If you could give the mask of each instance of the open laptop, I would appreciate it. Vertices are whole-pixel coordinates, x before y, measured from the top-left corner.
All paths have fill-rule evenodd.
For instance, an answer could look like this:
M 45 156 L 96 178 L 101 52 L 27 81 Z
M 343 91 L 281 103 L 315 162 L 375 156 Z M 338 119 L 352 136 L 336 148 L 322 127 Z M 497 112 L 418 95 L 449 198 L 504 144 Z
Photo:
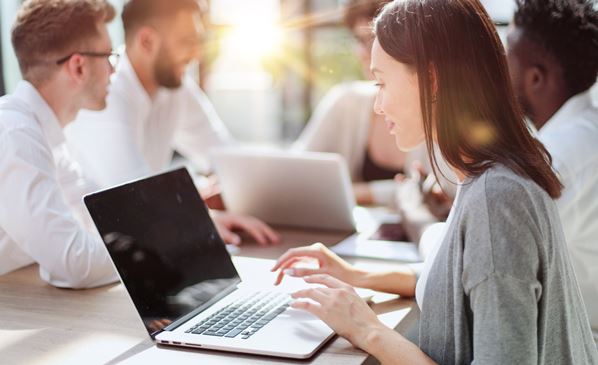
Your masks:
M 314 354 L 334 333 L 325 323 L 309 313 L 289 308 L 290 296 L 283 291 L 257 291 L 243 284 L 198 192 L 187 170 L 183 168 L 140 180 L 88 195 L 84 201 L 118 272 L 150 336 L 159 344 L 268 355 L 293 358 L 307 358 Z
M 227 208 L 231 211 L 255 216 L 271 224 L 346 231 L 353 231 L 355 226 L 353 211 L 355 204 L 349 173 L 344 159 L 339 154 L 240 148 L 214 149 L 210 155 L 220 182 L 223 200 Z

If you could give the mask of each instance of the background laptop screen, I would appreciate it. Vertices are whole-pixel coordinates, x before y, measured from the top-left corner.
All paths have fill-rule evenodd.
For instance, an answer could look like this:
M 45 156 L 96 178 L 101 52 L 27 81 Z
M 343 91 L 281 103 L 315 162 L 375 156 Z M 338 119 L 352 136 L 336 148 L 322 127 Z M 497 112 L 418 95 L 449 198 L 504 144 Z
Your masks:
M 106 245 L 114 263 L 149 333 L 153 333 L 200 306 L 240 281 L 238 274 L 186 169 L 181 169 L 141 180 L 87 196 L 85 202 L 98 230 Z

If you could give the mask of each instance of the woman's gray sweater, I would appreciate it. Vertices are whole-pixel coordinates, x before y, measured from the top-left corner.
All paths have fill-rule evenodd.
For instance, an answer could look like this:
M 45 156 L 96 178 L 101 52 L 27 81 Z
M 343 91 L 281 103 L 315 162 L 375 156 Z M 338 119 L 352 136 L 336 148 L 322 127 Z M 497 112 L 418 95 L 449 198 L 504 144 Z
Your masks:
M 491 168 L 475 179 L 469 179 L 464 183 L 455 207 L 454 218 L 448 229 L 432 267 L 426 285 L 420 323 L 419 347 L 439 364 L 598 364 L 598 355 L 578 286 L 569 258 L 564 237 L 555 204 L 548 194 L 530 179 L 523 178 L 504 166 L 499 165 Z

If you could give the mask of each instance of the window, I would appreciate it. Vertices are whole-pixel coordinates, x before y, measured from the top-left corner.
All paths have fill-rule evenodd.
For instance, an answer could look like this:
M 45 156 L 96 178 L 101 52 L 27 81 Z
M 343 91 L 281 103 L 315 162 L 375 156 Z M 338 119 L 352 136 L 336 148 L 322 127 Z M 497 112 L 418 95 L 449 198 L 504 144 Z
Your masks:
M 0 46 L 0 96 L 4 95 L 5 93 L 4 79 L 3 70 L 2 49 Z M 0 40 L 2 36 L 1 22 L 2 23 L 0 18 Z
M 21 2 L 20 0 L 2 0 L 0 3 L 0 61 L 1 81 L 2 91 L 8 93 L 12 91 L 21 77 L 18 66 L 12 47 L 10 40 L 10 31 L 18 8 Z

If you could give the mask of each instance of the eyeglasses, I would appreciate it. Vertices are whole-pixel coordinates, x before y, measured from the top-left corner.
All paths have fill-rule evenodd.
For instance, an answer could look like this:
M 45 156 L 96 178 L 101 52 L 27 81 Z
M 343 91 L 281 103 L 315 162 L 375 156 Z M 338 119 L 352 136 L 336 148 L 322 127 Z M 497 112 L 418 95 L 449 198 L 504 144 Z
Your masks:
M 74 52 L 69 55 L 62 58 L 56 61 L 56 65 L 60 65 L 66 62 L 75 55 L 78 55 L 90 57 L 95 57 L 106 58 L 112 67 L 116 67 L 118 63 L 120 56 L 117 52 L 106 52 L 108 53 L 100 52 Z

